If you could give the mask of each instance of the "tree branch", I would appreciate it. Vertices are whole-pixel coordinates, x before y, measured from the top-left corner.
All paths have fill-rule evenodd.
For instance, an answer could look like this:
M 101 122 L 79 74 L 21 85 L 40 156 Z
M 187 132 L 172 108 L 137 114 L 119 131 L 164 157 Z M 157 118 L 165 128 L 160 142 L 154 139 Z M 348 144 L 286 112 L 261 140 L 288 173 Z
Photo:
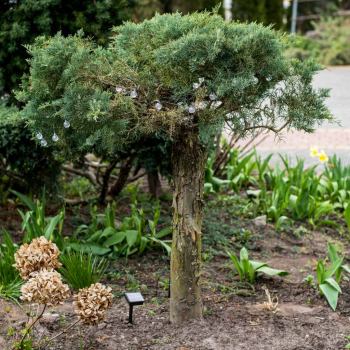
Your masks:
M 73 168 L 66 165 L 63 165 L 62 167 L 64 171 L 78 175 L 82 176 L 88 179 L 93 185 L 97 185 L 97 180 L 95 174 L 91 171 L 86 171 L 79 169 Z

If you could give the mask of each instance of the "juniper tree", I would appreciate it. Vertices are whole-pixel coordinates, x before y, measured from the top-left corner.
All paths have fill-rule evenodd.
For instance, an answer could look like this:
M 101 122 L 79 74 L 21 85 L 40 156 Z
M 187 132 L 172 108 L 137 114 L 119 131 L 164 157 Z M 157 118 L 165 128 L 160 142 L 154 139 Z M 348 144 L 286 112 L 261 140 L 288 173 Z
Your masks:
M 128 23 L 115 28 L 108 49 L 99 47 L 80 33 L 66 38 L 59 34 L 49 40 L 41 37 L 28 50 L 32 57 L 30 61 L 30 75 L 23 77 L 22 90 L 16 97 L 27 104 L 24 111 L 35 134 L 40 132 L 49 144 L 56 144 L 51 138 L 56 134 L 59 138 L 56 145 L 67 153 L 93 146 L 102 150 L 121 150 L 130 143 L 156 133 L 166 133 L 172 140 L 171 158 L 173 187 L 173 238 L 171 258 L 171 291 L 170 314 L 171 322 L 178 324 L 188 319 L 202 317 L 201 276 L 200 272 L 204 173 L 207 156 L 206 147 L 223 128 L 230 128 L 233 134 L 247 138 L 264 129 L 280 134 L 285 127 L 312 132 L 315 126 L 332 118 L 324 104 L 329 90 L 314 90 L 311 84 L 313 75 L 322 68 L 313 61 L 302 62 L 285 58 L 283 53 L 288 37 L 260 24 L 241 24 L 226 21 L 215 13 L 175 14 L 158 15 L 139 24 Z M 63 126 L 65 119 L 70 122 L 71 128 L 66 130 Z

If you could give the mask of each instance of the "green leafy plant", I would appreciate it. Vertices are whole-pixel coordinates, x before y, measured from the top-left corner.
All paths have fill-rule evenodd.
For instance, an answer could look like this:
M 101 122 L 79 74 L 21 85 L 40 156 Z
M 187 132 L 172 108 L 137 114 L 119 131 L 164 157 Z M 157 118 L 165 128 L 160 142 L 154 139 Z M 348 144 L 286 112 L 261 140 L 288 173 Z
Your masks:
M 78 234 L 83 233 L 83 235 L 79 241 L 69 243 L 66 248 L 81 252 L 90 253 L 101 256 L 106 255 L 111 259 L 115 259 L 121 256 L 127 257 L 135 253 L 142 254 L 147 249 L 153 249 L 157 247 L 163 247 L 170 255 L 171 248 L 169 244 L 172 240 L 164 240 L 162 238 L 172 233 L 172 228 L 169 227 L 157 232 L 156 228 L 160 215 L 160 208 L 156 209 L 154 213 L 153 220 L 146 219 L 143 209 L 138 207 L 135 194 L 131 205 L 132 213 L 130 217 L 125 217 L 120 227 L 116 228 L 115 221 L 116 202 L 112 204 L 112 207 L 108 206 L 103 215 L 97 214 L 96 209 L 91 210 L 92 220 L 91 226 L 82 225 Z M 79 235 L 75 233 L 75 238 Z
M 18 209 L 18 211 L 21 216 L 23 221 L 22 226 L 22 232 L 26 230 L 26 232 L 23 241 L 25 243 L 41 236 L 45 236 L 46 240 L 53 240 L 57 235 L 61 235 L 65 213 L 65 206 L 64 204 L 59 214 L 52 218 L 46 218 L 45 215 L 46 203 L 45 192 L 45 188 L 44 186 L 41 202 L 38 199 L 35 204 L 29 197 L 16 191 L 11 191 L 16 195 L 27 205 L 30 210 L 25 213 Z
M 335 155 L 329 159 L 329 163 L 325 165 L 325 168 L 323 173 L 323 177 L 320 182 L 323 190 L 324 196 L 328 199 L 334 204 L 336 208 L 345 208 L 350 199 L 350 166 L 343 166 L 341 159 Z
M 269 154 L 263 161 L 261 157 L 262 156 L 259 156 L 255 148 L 254 150 L 255 162 L 258 172 L 258 183 L 261 185 L 266 184 L 266 178 L 265 174 L 267 173 L 268 165 L 273 155 L 274 154 Z
M 222 188 L 227 186 L 231 184 L 229 180 L 225 180 L 218 177 L 214 176 L 214 171 L 213 167 L 215 159 L 216 153 L 217 152 L 213 152 L 207 160 L 205 171 L 204 184 L 204 194 L 207 195 L 210 193 L 219 193 Z
M 78 290 L 86 287 L 90 287 L 92 283 L 93 284 L 99 282 L 102 276 L 108 267 L 109 263 L 106 259 L 93 258 L 91 254 L 85 254 L 81 252 L 70 252 L 70 253 L 60 255 L 60 260 L 63 264 L 59 271 L 63 277 L 74 289 Z
M 258 274 L 263 273 L 272 276 L 277 275 L 283 277 L 289 274 L 288 272 L 281 270 L 271 269 L 268 265 L 269 264 L 249 260 L 248 255 L 248 251 L 243 247 L 240 252 L 240 260 L 234 255 L 228 252 L 227 253 L 230 258 L 233 262 L 238 272 L 241 281 L 245 281 L 249 280 L 251 284 L 254 283 Z
M 21 287 L 24 282 L 20 276 L 17 270 L 12 266 L 15 264 L 14 255 L 18 247 L 12 241 L 6 230 L 2 232 L 4 244 L 0 244 L 0 297 L 10 299 L 14 302 L 21 294 Z
M 329 304 L 334 311 L 336 308 L 338 299 L 338 295 L 342 292 L 340 287 L 338 283 L 332 277 L 340 267 L 343 260 L 343 258 L 339 258 L 334 261 L 328 269 L 326 269 L 322 260 L 319 261 L 317 265 L 317 278 L 319 286 L 319 290 L 320 294 L 325 296 Z
M 227 187 L 238 192 L 242 186 L 246 186 L 249 184 L 256 184 L 257 180 L 255 176 L 252 176 L 253 170 L 257 168 L 256 162 L 252 160 L 255 153 L 252 152 L 246 156 L 242 157 L 237 149 L 231 149 L 228 143 L 224 141 L 223 145 L 228 155 L 228 160 L 224 167 L 222 167 L 220 173 L 221 177 L 214 176 L 214 171 L 213 166 L 216 159 L 216 152 L 213 152 L 207 161 L 205 172 L 205 179 L 204 192 L 207 196 L 210 192 L 218 193 L 223 188 Z M 220 178 L 226 176 L 226 179 Z
M 306 284 L 306 285 L 311 287 L 315 287 L 314 281 L 314 277 L 313 275 L 309 275 L 303 279 L 304 284 Z
M 332 244 L 328 242 L 328 250 L 331 262 L 334 263 L 339 259 L 339 257 L 335 248 Z M 350 273 L 350 268 L 346 265 L 342 265 L 334 272 L 335 278 L 337 283 L 340 283 L 341 277 L 343 270 L 344 270 L 349 273 Z
M 348 230 L 348 231 L 350 235 L 350 207 L 349 203 L 350 203 L 349 201 L 346 205 L 345 211 L 344 212 L 344 216 Z

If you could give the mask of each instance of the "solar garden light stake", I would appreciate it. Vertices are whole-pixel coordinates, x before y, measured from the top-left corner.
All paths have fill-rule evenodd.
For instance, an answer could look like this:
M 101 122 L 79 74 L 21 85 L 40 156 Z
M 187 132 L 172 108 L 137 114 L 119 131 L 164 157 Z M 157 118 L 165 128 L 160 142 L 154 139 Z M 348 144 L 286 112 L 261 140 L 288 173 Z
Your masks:
M 144 299 L 141 293 L 139 292 L 128 292 L 130 293 L 125 293 L 125 297 L 129 305 L 129 320 L 128 322 L 132 324 L 133 308 L 133 306 L 142 305 L 144 304 Z

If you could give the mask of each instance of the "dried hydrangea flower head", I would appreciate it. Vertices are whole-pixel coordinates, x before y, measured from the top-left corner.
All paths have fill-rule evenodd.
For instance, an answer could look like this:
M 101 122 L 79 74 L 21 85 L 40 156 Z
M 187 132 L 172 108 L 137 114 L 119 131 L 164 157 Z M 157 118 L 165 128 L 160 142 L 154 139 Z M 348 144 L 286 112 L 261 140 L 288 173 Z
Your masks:
M 99 283 L 95 283 L 97 284 L 93 284 L 88 288 L 80 289 L 78 294 L 73 296 L 76 301 L 74 303 L 76 307 L 76 312 L 83 324 L 96 325 L 101 321 L 105 319 L 105 315 L 107 308 L 112 305 L 112 301 L 113 295 L 111 292 L 112 289 L 103 285 Z
M 64 300 L 69 296 L 69 289 L 67 284 L 63 284 L 61 277 L 59 273 L 52 269 L 43 269 L 37 272 L 33 272 L 30 277 L 30 278 L 26 284 L 22 286 L 21 290 L 22 294 L 21 299 L 30 303 L 35 304 L 45 304 L 49 306 L 57 306 L 60 304 L 62 305 Z
M 15 254 L 15 258 L 16 264 L 12 265 L 19 270 L 20 276 L 24 279 L 29 279 L 32 272 L 38 271 L 44 268 L 50 268 L 55 269 L 60 267 L 61 265 L 58 261 L 58 257 L 60 252 L 56 245 L 42 236 L 36 239 L 33 239 L 31 243 L 22 245 L 19 250 Z

